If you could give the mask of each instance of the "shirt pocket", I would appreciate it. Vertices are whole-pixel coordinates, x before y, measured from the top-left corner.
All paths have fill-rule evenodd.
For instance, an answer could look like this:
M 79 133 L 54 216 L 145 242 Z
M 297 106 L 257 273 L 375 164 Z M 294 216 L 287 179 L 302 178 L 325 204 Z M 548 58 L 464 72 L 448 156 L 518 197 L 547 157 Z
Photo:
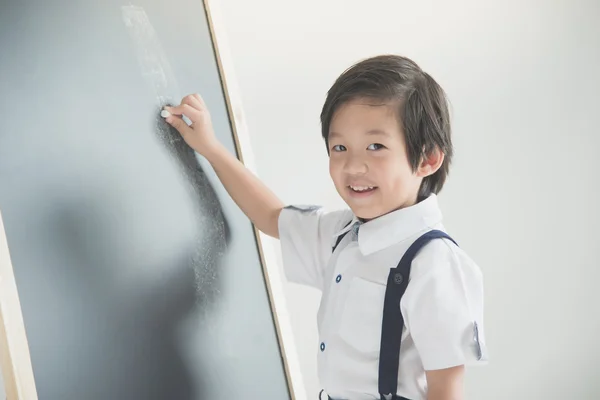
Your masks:
M 377 355 L 380 349 L 382 317 L 386 285 L 383 283 L 374 281 L 359 277 L 353 277 L 349 285 L 341 316 L 338 335 L 343 342 L 352 349 L 366 355 Z

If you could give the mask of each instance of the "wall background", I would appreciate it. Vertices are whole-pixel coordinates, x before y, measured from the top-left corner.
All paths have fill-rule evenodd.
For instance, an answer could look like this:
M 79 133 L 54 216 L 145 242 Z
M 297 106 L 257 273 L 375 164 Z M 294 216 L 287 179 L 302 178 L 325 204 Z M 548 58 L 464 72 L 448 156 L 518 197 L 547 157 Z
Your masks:
M 327 90 L 339 73 L 359 59 L 381 53 L 399 53 L 415 59 L 444 86 L 453 105 L 456 155 L 451 177 L 440 198 L 450 232 L 481 266 L 486 282 L 486 333 L 492 359 L 489 366 L 468 372 L 467 391 L 468 399 L 599 399 L 600 385 L 595 369 L 600 351 L 600 308 L 598 238 L 600 191 L 598 149 L 600 144 L 598 122 L 600 82 L 600 2 L 593 0 L 424 1 L 386 0 L 359 1 L 341 0 L 306 0 L 302 2 L 267 0 L 222 0 L 222 8 L 259 176 L 286 202 L 322 204 L 334 208 L 343 206 L 328 178 L 326 149 L 320 137 L 319 114 Z M 285 288 L 308 395 L 316 395 L 320 387 L 316 378 L 317 339 L 315 322 L 319 293 L 288 283 Z

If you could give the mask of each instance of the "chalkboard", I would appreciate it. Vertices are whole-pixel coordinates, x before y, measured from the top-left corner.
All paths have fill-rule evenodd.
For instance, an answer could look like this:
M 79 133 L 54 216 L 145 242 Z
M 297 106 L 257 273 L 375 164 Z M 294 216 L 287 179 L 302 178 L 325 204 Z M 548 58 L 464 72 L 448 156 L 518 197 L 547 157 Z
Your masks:
M 280 331 L 283 323 L 277 315 L 259 238 L 253 226 L 230 199 L 205 160 L 191 150 L 158 114 L 163 105 L 177 103 L 188 93 L 200 93 L 210 108 L 217 136 L 234 153 L 242 159 L 235 117 L 209 7 L 199 0 L 140 0 L 135 2 L 55 0 L 26 0 L 0 3 L 0 206 L 21 306 L 38 396 L 45 400 L 221 399 L 231 397 L 280 400 L 294 397 Z

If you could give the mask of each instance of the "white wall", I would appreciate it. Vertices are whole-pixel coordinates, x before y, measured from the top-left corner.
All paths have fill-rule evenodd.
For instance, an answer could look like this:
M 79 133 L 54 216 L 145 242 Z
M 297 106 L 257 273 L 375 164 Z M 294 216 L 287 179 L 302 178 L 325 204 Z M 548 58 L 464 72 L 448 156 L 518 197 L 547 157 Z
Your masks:
M 489 366 L 468 373 L 468 399 L 600 399 L 600 382 L 594 361 L 600 354 L 600 261 L 598 256 L 600 187 L 598 151 L 600 127 L 600 2 L 596 0 L 421 1 L 389 0 L 306 0 L 299 2 L 272 0 L 222 0 L 222 9 L 259 175 L 287 202 L 322 204 L 332 207 L 342 206 L 328 177 L 326 151 L 320 137 L 319 112 L 327 90 L 337 75 L 358 59 L 380 53 L 399 53 L 415 59 L 443 85 L 453 102 L 456 155 L 451 177 L 440 198 L 450 232 L 482 267 L 486 286 L 486 331 L 492 359 Z M 315 319 L 319 294 L 309 289 L 286 283 L 286 292 L 308 393 L 315 396 L 320 388 L 316 376 L 317 341 Z

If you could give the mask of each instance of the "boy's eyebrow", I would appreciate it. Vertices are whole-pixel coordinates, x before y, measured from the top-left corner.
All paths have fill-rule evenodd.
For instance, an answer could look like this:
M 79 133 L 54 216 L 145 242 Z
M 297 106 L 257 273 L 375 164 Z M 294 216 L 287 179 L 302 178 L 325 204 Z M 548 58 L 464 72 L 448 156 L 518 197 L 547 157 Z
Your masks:
M 391 135 L 387 132 L 383 130 L 377 129 L 372 129 L 368 131 L 367 130 L 366 135 L 378 135 L 389 136 Z M 340 133 L 336 132 L 332 131 L 333 132 L 330 132 L 328 137 L 331 138 L 329 139 L 344 136 Z
M 383 130 L 377 129 L 373 129 L 366 132 L 367 135 L 377 135 L 390 136 L 389 133 Z

